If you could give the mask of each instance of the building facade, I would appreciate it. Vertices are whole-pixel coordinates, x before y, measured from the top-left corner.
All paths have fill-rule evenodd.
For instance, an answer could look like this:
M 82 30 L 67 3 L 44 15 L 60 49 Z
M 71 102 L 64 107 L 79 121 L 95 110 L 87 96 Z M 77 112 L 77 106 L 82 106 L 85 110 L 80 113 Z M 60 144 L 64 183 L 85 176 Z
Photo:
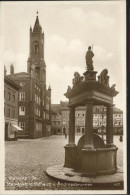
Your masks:
M 40 25 L 38 16 L 37 15 L 33 30 L 30 26 L 30 46 L 29 57 L 27 61 L 27 73 L 25 72 L 16 73 L 16 75 L 13 70 L 10 75 L 7 76 L 12 79 L 16 82 L 16 83 L 20 85 L 22 89 L 20 90 L 19 97 L 19 116 L 18 118 L 19 126 L 24 130 L 19 133 L 19 138 L 35 138 L 52 135 L 51 134 L 51 90 L 50 86 L 46 89 L 46 66 L 44 58 L 44 32 L 42 32 L 42 29 Z
M 61 113 L 62 117 L 61 118 L 61 134 L 65 134 L 65 132 L 69 132 L 69 113 L 68 102 L 65 102 L 61 101 L 60 103 Z
M 93 109 L 93 129 L 95 133 L 104 134 L 106 133 L 106 107 L 102 106 L 94 106 Z M 84 106 L 80 106 L 75 109 L 75 133 L 78 134 L 83 134 L 85 131 L 85 108 Z M 113 107 L 113 120 L 114 134 L 123 134 L 123 114 L 122 110 L 119 109 L 115 107 Z M 64 134 L 65 130 L 69 131 L 69 111 L 68 102 L 60 102 L 61 116 L 61 134 Z
M 20 86 L 16 84 L 13 80 L 9 79 L 5 74 L 4 79 L 4 108 L 5 126 L 5 140 L 17 140 L 17 134 L 18 130 L 22 130 L 18 127 L 18 116 L 19 112 L 18 107 L 18 98 L 19 94 Z
M 52 135 L 57 135 L 61 134 L 61 117 L 60 104 L 52 104 L 51 107 L 51 125 Z

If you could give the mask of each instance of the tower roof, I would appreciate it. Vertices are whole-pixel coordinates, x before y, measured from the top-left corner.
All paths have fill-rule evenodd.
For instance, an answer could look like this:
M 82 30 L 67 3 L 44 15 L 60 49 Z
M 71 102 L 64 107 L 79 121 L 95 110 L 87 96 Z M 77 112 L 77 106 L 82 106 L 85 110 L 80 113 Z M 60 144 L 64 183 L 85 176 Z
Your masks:
M 38 16 L 37 15 L 36 19 L 33 30 L 33 32 L 40 32 L 42 30 L 41 25 L 40 25 Z

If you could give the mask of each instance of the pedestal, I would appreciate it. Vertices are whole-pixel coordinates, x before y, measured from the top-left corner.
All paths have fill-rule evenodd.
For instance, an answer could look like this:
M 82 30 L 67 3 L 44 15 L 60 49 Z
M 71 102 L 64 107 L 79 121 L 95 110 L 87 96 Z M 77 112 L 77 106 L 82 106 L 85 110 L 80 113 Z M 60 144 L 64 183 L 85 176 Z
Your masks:
M 70 168 L 74 168 L 74 170 L 77 166 L 76 167 L 77 157 L 77 148 L 75 144 L 73 145 L 69 144 L 64 147 L 65 149 L 65 162 L 64 167 Z
M 116 157 L 117 149 L 116 147 L 114 148 L 104 148 L 89 150 L 91 149 L 82 149 L 82 170 L 81 172 L 82 176 L 88 176 L 92 177 L 96 175 L 107 175 L 114 174 L 116 171 L 117 167 L 116 162 Z
M 85 149 L 82 149 L 82 153 L 81 157 L 82 161 L 82 166 L 81 175 L 84 176 L 95 176 L 96 174 L 96 153 L 95 151 L 97 150 L 93 149 L 87 149 L 89 150 Z
M 94 71 L 89 71 L 91 70 L 87 71 L 84 73 L 83 74 L 85 77 L 85 81 L 96 81 L 96 73 L 98 72 Z

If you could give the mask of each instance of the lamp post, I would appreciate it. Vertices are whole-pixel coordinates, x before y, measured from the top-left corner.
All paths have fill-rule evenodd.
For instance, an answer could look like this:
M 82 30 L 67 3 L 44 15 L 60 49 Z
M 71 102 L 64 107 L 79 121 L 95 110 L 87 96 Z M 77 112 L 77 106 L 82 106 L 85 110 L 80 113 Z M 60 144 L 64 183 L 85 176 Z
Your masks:
M 101 125 L 102 138 L 104 141 L 104 136 L 103 138 L 104 132 L 104 127 L 103 123 L 104 115 L 104 107 L 103 105 L 102 112 L 102 127 Z

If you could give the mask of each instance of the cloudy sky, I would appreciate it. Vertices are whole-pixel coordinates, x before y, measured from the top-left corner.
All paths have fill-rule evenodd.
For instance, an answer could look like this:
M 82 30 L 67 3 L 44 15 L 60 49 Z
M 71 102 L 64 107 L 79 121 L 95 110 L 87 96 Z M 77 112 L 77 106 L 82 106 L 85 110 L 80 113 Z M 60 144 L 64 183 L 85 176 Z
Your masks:
M 124 105 L 123 102 L 125 100 L 126 86 L 125 88 L 126 77 L 125 73 L 126 69 L 126 40 L 125 42 L 126 37 L 125 33 L 126 29 L 125 15 L 125 1 L 84 1 L 74 2 L 2 2 L 0 7 L 1 15 L 1 24 L 2 26 L 0 34 L 0 38 L 2 42 L 2 49 L 3 53 L 1 63 L 5 64 L 9 73 L 9 67 L 12 62 L 15 68 L 15 73 L 24 71 L 25 73 L 27 70 L 27 60 L 29 56 L 29 29 L 31 25 L 33 28 L 36 18 L 36 11 L 39 10 L 39 20 L 45 35 L 45 60 L 47 67 L 47 85 L 51 84 L 52 92 L 52 103 L 59 103 L 60 100 L 65 101 L 67 100 L 63 94 L 66 92 L 68 85 L 72 86 L 72 80 L 74 72 L 77 71 L 82 75 L 85 70 L 85 54 L 89 45 L 93 45 L 93 51 L 95 55 L 93 59 L 94 63 L 94 69 L 100 73 L 104 68 L 108 68 L 108 73 L 110 77 L 110 85 L 116 84 L 116 88 L 119 93 L 115 99 L 116 106 L 122 109 Z

